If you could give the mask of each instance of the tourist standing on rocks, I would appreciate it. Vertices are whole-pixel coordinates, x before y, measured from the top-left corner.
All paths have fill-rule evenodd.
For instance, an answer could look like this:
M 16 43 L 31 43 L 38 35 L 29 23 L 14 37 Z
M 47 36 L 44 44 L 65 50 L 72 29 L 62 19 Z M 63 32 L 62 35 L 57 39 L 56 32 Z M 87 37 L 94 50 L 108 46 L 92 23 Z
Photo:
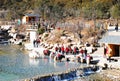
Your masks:
M 117 33 L 118 31 L 118 22 L 115 26 L 115 29 Z
M 33 46 L 36 47 L 36 39 L 34 39 L 33 42 Z
M 86 63 L 89 64 L 90 64 L 90 60 L 91 56 L 88 54 L 87 53 L 86 59 Z
M 82 47 L 81 47 L 79 51 L 79 52 L 81 56 L 80 55 L 81 61 L 81 63 L 83 63 L 85 59 L 85 52 Z
M 87 55 L 87 49 L 85 47 L 84 51 L 86 57 Z
M 111 61 L 111 51 L 112 51 L 110 47 L 108 45 L 106 48 L 106 53 L 107 59 L 110 63 Z
M 65 50 L 66 56 L 69 52 L 69 50 L 68 46 L 66 46 Z
M 73 54 L 76 55 L 79 53 L 79 50 L 77 46 L 74 46 L 73 50 Z
M 37 39 L 36 42 L 36 47 L 39 47 L 40 43 L 40 39 Z
M 64 45 L 62 43 L 61 50 L 62 54 L 64 54 L 64 49 L 65 51 Z
M 33 46 L 38 48 L 40 44 L 41 40 L 38 38 L 39 39 L 34 39 L 33 42 Z
M 59 45 L 55 46 L 55 52 L 58 53 L 58 46 Z
M 59 46 L 58 49 L 59 52 L 61 52 L 61 46 Z
M 83 55 L 84 51 L 82 47 L 80 47 L 79 53 Z
M 106 53 L 107 49 L 106 45 L 104 45 L 104 56 L 106 56 Z
M 68 45 L 70 55 L 72 52 L 73 54 L 73 50 L 70 45 L 69 47 Z

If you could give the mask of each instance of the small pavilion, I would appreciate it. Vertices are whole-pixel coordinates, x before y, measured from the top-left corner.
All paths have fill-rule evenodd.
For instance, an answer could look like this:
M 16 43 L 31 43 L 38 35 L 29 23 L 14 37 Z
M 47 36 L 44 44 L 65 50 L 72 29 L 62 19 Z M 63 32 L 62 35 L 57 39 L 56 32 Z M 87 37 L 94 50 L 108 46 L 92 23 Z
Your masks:
M 119 30 L 118 29 L 117 33 L 114 28 L 116 27 L 114 26 L 110 26 L 108 29 L 107 33 L 105 34 L 101 40 L 99 40 L 99 43 L 107 44 L 108 46 L 111 50 L 110 54 L 112 55 L 110 56 L 116 57 L 120 57 L 120 29 L 119 29 L 120 27 L 118 28 Z
M 39 14 L 31 13 L 26 13 L 28 14 L 24 14 L 24 16 L 22 18 L 22 24 L 25 24 L 35 22 L 39 21 L 40 17 L 40 15 Z

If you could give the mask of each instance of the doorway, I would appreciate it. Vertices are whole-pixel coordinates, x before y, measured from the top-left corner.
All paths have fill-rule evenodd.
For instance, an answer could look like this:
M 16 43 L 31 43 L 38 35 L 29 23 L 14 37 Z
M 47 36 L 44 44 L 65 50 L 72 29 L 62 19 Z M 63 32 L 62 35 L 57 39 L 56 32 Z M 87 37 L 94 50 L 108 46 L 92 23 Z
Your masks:
M 114 54 L 115 52 L 114 56 L 120 56 L 119 51 L 120 47 L 119 49 L 119 45 L 114 45 L 114 52 L 115 50 Z

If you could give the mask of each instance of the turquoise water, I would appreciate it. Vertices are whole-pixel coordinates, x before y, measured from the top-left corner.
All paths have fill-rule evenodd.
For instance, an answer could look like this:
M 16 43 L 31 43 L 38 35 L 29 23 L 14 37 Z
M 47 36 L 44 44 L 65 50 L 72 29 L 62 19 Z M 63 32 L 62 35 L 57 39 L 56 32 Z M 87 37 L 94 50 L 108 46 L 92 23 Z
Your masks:
M 19 76 L 14 74 L 10 74 L 5 72 L 0 72 L 0 81 L 13 81 L 14 79 L 14 81 L 19 79 Z
M 59 62 L 55 63 L 53 60 L 53 59 L 46 58 L 42 59 L 30 59 L 26 53 L 20 50 L 21 47 L 20 46 L 6 45 L 0 45 L 0 52 L 2 49 L 2 51 L 0 55 L 0 81 L 16 81 L 21 80 L 27 78 L 33 77 L 39 75 L 39 76 L 48 74 L 56 72 L 63 72 L 69 69 L 74 68 L 80 66 L 82 67 L 83 65 L 78 64 L 80 63 L 68 62 Z

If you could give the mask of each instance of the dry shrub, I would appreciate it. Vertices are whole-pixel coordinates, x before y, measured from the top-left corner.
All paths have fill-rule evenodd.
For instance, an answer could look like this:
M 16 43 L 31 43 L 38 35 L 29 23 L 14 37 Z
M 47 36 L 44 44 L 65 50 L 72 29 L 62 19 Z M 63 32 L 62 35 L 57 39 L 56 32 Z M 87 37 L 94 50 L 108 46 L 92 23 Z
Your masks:
M 51 33 L 54 34 L 56 38 L 60 38 L 63 34 L 63 30 L 55 30 Z
M 63 34 L 63 30 L 59 30 L 55 29 L 57 30 L 52 31 L 46 39 L 45 41 L 52 43 L 59 43 L 63 41 L 60 39 Z

